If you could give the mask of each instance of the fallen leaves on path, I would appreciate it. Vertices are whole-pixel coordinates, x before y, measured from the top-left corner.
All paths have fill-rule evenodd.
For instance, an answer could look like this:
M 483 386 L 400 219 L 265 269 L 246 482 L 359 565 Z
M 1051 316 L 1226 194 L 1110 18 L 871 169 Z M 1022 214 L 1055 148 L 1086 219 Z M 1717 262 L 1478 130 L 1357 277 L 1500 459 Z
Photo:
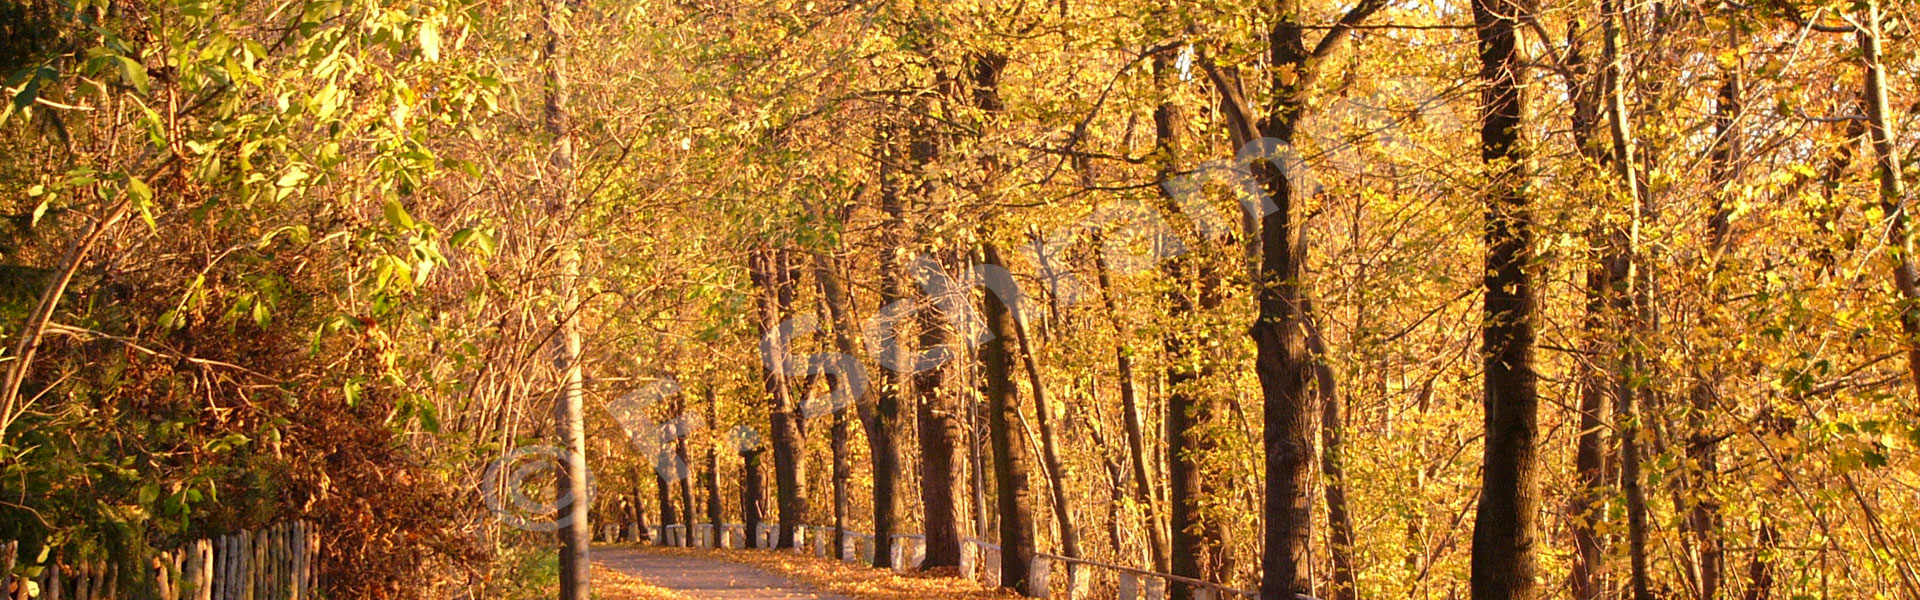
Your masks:
M 1010 591 L 990 589 L 980 584 L 953 576 L 915 573 L 904 575 L 863 565 L 788 551 L 668 548 L 653 547 L 648 551 L 720 559 L 757 567 L 818 589 L 848 596 L 861 600 L 998 600 L 1018 597 Z
M 595 563 L 592 567 L 593 595 L 598 600 L 690 600 L 686 596 L 670 590 L 649 584 L 638 578 Z

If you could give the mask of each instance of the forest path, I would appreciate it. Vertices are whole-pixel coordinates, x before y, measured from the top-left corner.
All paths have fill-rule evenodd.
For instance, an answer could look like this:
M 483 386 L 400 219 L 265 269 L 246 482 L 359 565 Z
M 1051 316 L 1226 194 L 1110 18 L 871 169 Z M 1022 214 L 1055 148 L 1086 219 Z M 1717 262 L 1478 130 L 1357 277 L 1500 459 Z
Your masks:
M 695 600 L 852 600 L 845 596 L 816 591 L 804 585 L 758 568 L 715 558 L 706 558 L 654 552 L 645 548 L 623 547 L 595 547 L 592 554 L 594 564 L 640 579 L 647 583 Z

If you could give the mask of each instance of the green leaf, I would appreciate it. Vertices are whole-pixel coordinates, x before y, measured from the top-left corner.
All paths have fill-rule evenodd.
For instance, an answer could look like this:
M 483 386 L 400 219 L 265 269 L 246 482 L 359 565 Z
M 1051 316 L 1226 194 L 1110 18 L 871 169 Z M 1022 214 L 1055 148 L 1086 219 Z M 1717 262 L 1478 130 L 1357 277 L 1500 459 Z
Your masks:
M 20 110 L 25 110 L 34 104 L 37 98 L 41 83 L 41 78 L 34 77 L 29 80 L 13 98 L 13 108 Z
M 396 199 L 389 199 L 384 208 L 385 218 L 397 228 L 404 230 L 410 230 L 415 228 L 415 223 L 401 203 Z
M 126 189 L 129 196 L 136 206 L 140 206 L 151 205 L 153 198 L 153 191 L 147 184 L 136 177 L 127 176 Z
M 111 58 L 119 64 L 122 77 L 127 83 L 135 88 L 141 95 L 148 94 L 150 82 L 145 67 L 138 61 L 124 55 L 115 55 Z
M 450 239 L 451 244 L 457 247 L 471 247 L 486 256 L 491 256 L 495 250 L 492 238 L 485 230 L 469 227 L 455 232 Z

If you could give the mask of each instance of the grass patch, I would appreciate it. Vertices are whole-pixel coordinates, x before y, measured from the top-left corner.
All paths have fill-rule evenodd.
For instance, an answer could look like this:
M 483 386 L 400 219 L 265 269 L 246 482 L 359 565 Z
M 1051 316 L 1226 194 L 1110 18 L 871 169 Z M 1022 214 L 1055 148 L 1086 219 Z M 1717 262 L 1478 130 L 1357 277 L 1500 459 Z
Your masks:
M 904 575 L 859 564 L 787 551 L 667 548 L 649 548 L 648 551 L 699 557 L 715 558 L 757 567 L 820 590 L 864 600 L 1000 600 L 1019 597 L 1009 590 L 996 590 L 952 575 L 952 570 L 944 570 L 945 574 L 912 573 Z

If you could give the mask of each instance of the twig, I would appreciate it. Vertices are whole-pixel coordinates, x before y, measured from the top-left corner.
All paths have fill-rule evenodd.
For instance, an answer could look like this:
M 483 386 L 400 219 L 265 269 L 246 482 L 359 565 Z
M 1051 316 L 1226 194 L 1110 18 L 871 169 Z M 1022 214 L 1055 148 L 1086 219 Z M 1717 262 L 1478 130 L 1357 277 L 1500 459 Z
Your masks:
M 265 380 L 276 381 L 273 377 L 238 364 L 212 359 L 199 358 L 177 352 L 158 350 L 142 345 L 135 339 L 84 328 L 48 322 L 45 327 L 45 332 L 61 334 L 82 338 L 101 339 L 117 342 L 133 350 L 152 356 L 180 360 L 199 365 L 224 368 L 239 371 Z

